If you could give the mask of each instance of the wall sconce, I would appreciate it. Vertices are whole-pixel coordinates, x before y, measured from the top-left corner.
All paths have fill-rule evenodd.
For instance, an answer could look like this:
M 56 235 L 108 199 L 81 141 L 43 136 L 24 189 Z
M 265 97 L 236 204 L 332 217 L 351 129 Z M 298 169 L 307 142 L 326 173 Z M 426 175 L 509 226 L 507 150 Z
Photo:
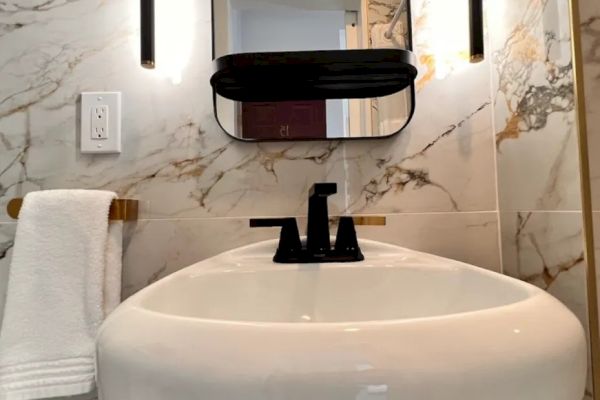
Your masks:
M 155 68 L 155 11 L 154 0 L 140 0 L 140 13 L 141 19 L 140 23 L 141 35 L 140 37 L 141 41 L 141 64 L 144 68 L 153 69 Z
M 145 0 L 131 2 L 134 8 L 140 7 L 140 62 L 142 67 L 153 70 L 152 76 L 167 78 L 175 85 L 181 83 L 184 71 L 192 55 L 194 42 L 196 38 L 195 29 L 199 17 L 196 11 L 196 0 Z M 137 42 L 133 41 L 135 47 Z
M 469 9 L 470 19 L 470 59 L 471 63 L 477 63 L 484 60 L 484 31 L 483 8 L 483 0 L 469 0 L 470 10 Z

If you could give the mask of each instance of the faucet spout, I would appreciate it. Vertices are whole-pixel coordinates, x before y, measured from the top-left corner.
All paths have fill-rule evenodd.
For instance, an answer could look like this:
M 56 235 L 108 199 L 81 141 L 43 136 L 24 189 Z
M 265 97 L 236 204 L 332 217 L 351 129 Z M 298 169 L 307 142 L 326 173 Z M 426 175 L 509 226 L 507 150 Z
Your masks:
M 315 183 L 311 189 L 309 195 L 308 219 L 307 232 L 307 239 L 306 246 L 308 251 L 315 255 L 324 255 L 331 250 L 331 246 L 329 230 L 329 216 L 328 211 L 327 198 L 337 192 L 337 183 Z
M 310 264 L 356 262 L 363 261 L 364 257 L 360 249 L 356 234 L 353 218 L 348 216 L 340 217 L 335 245 L 332 249 L 329 230 L 328 197 L 338 192 L 336 183 L 315 183 L 309 193 L 308 219 L 306 243 L 304 244 L 300 237 L 295 218 L 282 218 L 250 219 L 250 227 L 281 227 L 279 244 L 273 260 L 274 262 L 292 264 L 298 263 L 303 264 Z

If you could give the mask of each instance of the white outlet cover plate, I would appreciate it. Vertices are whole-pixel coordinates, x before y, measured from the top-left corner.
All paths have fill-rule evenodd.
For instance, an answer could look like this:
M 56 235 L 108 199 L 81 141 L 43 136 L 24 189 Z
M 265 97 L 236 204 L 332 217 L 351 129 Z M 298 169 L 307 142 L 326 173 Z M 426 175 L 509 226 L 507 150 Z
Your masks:
M 85 92 L 81 94 L 81 152 L 91 154 L 106 154 L 121 153 L 121 109 L 122 97 L 121 92 Z M 103 138 L 93 138 L 92 110 L 97 106 L 106 106 L 108 109 L 107 131 Z

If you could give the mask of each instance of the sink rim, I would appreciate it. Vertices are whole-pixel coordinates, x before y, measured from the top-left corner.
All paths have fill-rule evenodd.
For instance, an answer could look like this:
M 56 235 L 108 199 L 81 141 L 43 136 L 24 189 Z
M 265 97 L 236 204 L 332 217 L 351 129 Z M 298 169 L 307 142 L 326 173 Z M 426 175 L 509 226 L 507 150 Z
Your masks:
M 132 309 L 148 315 L 164 319 L 177 320 L 188 323 L 221 326 L 290 330 L 311 330 L 315 331 L 337 329 L 344 332 L 353 332 L 352 327 L 358 330 L 380 328 L 393 326 L 425 324 L 432 322 L 441 322 L 445 320 L 460 323 L 460 321 L 471 317 L 501 313 L 510 309 L 520 307 L 527 303 L 532 303 L 544 300 L 554 300 L 549 294 L 547 299 L 543 292 L 510 304 L 484 309 L 442 315 L 397 319 L 330 322 L 311 322 L 249 321 L 201 318 L 165 313 L 149 309 L 139 305 L 132 305 Z
M 479 399 L 482 393 L 496 400 L 521 397 L 565 400 L 574 398 L 573 393 L 582 393 L 585 386 L 587 360 L 584 328 L 572 312 L 550 295 L 526 283 L 512 280 L 510 284 L 522 285 L 530 291 L 530 297 L 513 304 L 466 313 L 409 320 L 365 321 L 346 323 L 305 323 L 247 322 L 201 319 L 160 313 L 137 307 L 131 300 L 139 299 L 143 291 L 132 297 L 108 317 L 97 336 L 97 373 L 99 390 L 105 398 L 119 399 L 124 391 L 152 400 L 168 398 L 187 399 L 197 395 L 222 400 L 260 398 L 272 393 L 298 394 L 305 398 L 323 398 L 323 393 L 332 393 L 327 398 L 355 398 L 365 387 L 365 382 L 392 382 L 397 397 L 410 398 L 420 395 L 454 400 Z M 486 274 L 491 272 L 440 257 L 430 256 L 429 260 L 441 260 Z M 498 279 L 509 280 L 513 278 L 499 275 Z M 357 365 L 370 368 L 357 370 Z
M 371 255 L 364 261 L 355 263 L 307 264 L 276 264 L 271 262 L 260 265 L 256 260 L 263 259 L 266 253 L 244 254 L 245 250 L 259 250 L 263 248 L 275 248 L 278 240 L 267 240 L 231 250 L 191 265 L 168 276 L 143 289 L 128 299 L 123 304 L 145 314 L 159 318 L 175 320 L 195 324 L 207 324 L 223 326 L 237 326 L 307 330 L 332 329 L 347 330 L 350 326 L 359 329 L 409 324 L 426 323 L 432 321 L 454 320 L 491 314 L 507 312 L 512 308 L 517 308 L 525 303 L 543 299 L 559 302 L 543 290 L 523 281 L 473 265 L 380 242 L 361 239 L 361 245 L 376 245 L 382 250 L 391 249 L 390 253 L 383 252 L 375 256 Z M 405 267 L 413 267 L 444 270 L 452 270 L 461 269 L 485 276 L 500 282 L 522 292 L 523 298 L 507 304 L 472 310 L 430 316 L 349 321 L 320 321 L 316 322 L 292 321 L 271 321 L 197 317 L 160 311 L 148 307 L 143 303 L 148 295 L 177 279 L 196 278 L 208 275 L 222 275 L 229 274 L 250 275 L 257 272 L 284 271 L 295 272 L 300 268 L 308 270 L 312 267 L 322 269 L 393 269 Z M 369 260 L 394 257 L 394 250 L 396 258 L 401 251 L 424 258 L 420 261 L 399 265 L 372 265 Z M 248 264 L 243 266 L 244 270 L 234 270 L 240 265 L 235 265 L 242 255 L 253 269 L 248 270 Z M 221 263 L 202 269 L 210 261 L 222 259 Z M 441 261 L 443 265 L 432 264 L 424 261 Z

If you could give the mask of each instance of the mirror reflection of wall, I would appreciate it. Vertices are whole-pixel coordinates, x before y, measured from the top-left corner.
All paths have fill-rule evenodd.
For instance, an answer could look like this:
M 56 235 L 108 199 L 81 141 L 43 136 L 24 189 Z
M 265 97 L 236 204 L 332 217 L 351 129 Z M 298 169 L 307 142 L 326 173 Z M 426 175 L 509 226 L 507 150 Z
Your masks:
M 362 42 L 363 35 L 356 30 L 363 22 L 364 12 L 360 9 L 367 3 L 360 0 L 343 1 L 339 0 L 302 0 L 298 1 L 284 0 L 214 0 L 215 34 L 215 58 L 228 54 L 275 51 L 292 51 L 335 50 L 367 47 L 367 42 Z
M 270 51 L 300 51 L 319 50 L 348 49 L 346 36 L 353 33 L 346 28 L 346 18 L 351 18 L 356 24 L 356 13 L 332 10 L 295 10 L 287 8 L 274 8 L 265 10 L 247 9 L 236 11 L 232 16 L 236 22 L 232 28 L 232 50 L 236 53 Z
M 395 28 L 392 39 L 385 38 L 392 16 L 384 23 L 380 22 L 381 16 L 374 16 L 375 0 L 214 0 L 214 42 L 215 58 L 231 54 L 270 52 L 345 50 L 376 48 L 394 48 L 411 49 L 407 32 L 410 25 L 408 13 L 404 12 Z M 336 99 L 275 102 L 237 102 L 215 94 L 216 109 L 218 120 L 225 131 L 236 138 L 246 140 L 287 140 L 356 138 L 389 136 L 401 130 L 407 123 L 412 112 L 413 92 L 411 87 L 387 97 L 368 99 Z

